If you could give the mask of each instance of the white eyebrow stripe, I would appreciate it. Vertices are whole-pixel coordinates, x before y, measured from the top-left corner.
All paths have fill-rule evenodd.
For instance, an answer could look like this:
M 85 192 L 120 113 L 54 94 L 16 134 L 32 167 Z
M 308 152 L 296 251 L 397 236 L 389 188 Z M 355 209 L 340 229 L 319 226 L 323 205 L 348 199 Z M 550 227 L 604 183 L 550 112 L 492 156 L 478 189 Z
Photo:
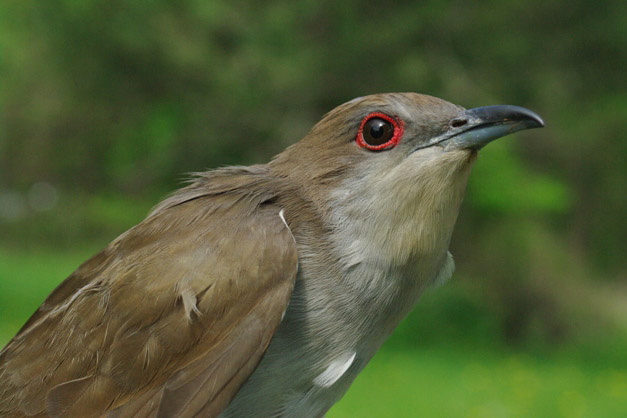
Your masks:
M 325 370 L 313 380 L 313 383 L 319 386 L 328 387 L 332 385 L 340 379 L 351 366 L 355 358 L 356 354 L 355 352 L 346 352 L 335 360 L 331 362 Z

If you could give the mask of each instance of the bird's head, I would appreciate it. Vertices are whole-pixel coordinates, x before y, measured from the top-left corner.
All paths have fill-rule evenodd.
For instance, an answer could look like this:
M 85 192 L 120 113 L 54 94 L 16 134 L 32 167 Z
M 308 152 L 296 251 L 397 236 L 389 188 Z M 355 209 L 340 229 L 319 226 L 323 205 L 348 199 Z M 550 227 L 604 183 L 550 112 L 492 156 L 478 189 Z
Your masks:
M 319 209 L 328 212 L 339 225 L 361 219 L 371 224 L 358 226 L 371 231 L 384 227 L 391 230 L 389 239 L 398 241 L 398 228 L 406 231 L 415 239 L 415 235 L 431 236 L 428 246 L 441 239 L 448 240 L 462 199 L 470 170 L 480 148 L 495 139 L 516 131 L 543 126 L 543 122 L 538 115 L 524 108 L 506 105 L 482 107 L 468 110 L 435 97 L 413 93 L 392 93 L 360 97 L 339 106 L 324 116 L 303 139 L 276 157 L 271 165 L 278 172 L 293 179 L 311 200 L 320 203 Z M 416 220 L 410 226 L 408 219 Z
M 516 131 L 543 126 L 543 121 L 538 115 L 522 107 L 504 105 L 481 107 L 468 110 L 435 97 L 414 93 L 391 93 L 360 97 L 339 106 L 324 116 L 303 139 L 276 157 L 272 164 L 277 170 L 299 180 L 306 189 L 310 185 L 317 189 L 321 186 L 333 187 L 350 179 L 367 179 L 371 185 L 388 180 L 392 182 L 407 181 L 414 183 L 431 172 L 436 166 L 440 176 L 471 165 L 479 149 L 493 140 Z

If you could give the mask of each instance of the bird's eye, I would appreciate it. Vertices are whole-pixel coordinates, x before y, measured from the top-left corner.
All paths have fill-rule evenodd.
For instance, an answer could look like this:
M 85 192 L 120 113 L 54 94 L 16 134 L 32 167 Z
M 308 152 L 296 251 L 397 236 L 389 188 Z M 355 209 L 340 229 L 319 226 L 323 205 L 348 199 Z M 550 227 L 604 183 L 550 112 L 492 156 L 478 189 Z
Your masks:
M 363 119 L 356 140 L 359 146 L 374 151 L 378 151 L 392 148 L 396 146 L 400 140 L 403 130 L 402 120 L 398 120 L 382 113 L 376 112 L 370 114 Z

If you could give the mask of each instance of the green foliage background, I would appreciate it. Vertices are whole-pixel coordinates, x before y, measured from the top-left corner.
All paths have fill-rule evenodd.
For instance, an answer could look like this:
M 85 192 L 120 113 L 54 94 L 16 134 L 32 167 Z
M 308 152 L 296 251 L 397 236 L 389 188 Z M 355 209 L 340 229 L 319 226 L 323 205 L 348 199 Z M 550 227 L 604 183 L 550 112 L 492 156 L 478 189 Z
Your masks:
M 527 106 L 545 117 L 546 128 L 496 141 L 484 150 L 475 168 L 451 247 L 458 267 L 454 282 L 428 294 L 388 344 L 380 362 L 357 381 L 356 391 L 334 409 L 336 416 L 358 415 L 365 396 L 378 405 L 412 405 L 431 416 L 543 416 L 586 416 L 619 415 L 627 397 L 627 264 L 626 179 L 627 165 L 625 64 L 627 60 L 627 8 L 622 0 L 566 0 L 412 2 L 320 1 L 185 0 L 179 1 L 12 0 L 0 3 L 0 345 L 11 337 L 50 290 L 87 257 L 140 219 L 158 199 L 179 185 L 186 173 L 224 165 L 264 162 L 301 137 L 328 110 L 357 96 L 386 91 L 419 91 L 469 107 L 501 103 Z M 474 364 L 485 373 L 515 379 L 521 369 L 533 374 L 554 397 L 533 399 L 525 410 L 521 398 L 508 398 L 496 377 L 493 392 L 466 401 L 468 390 L 454 392 L 459 405 L 447 403 L 447 397 L 426 395 L 433 403 L 410 404 L 406 395 L 382 399 L 381 380 L 403 379 L 403 371 L 415 370 L 415 385 L 427 393 L 432 381 L 442 382 L 476 376 Z M 558 374 L 562 363 L 595 387 L 577 386 L 578 379 Z M 547 361 L 557 364 L 553 381 L 544 370 Z M 457 368 L 459 358 L 472 358 L 478 349 L 477 359 Z M 410 409 L 395 411 L 396 416 L 413 416 Z

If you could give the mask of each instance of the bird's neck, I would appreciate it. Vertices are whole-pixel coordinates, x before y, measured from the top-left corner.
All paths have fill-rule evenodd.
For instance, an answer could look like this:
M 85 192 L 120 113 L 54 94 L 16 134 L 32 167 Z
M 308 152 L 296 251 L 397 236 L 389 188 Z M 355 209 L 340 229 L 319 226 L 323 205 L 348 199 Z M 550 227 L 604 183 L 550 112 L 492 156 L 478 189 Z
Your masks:
M 346 254 L 345 258 L 349 264 L 366 263 L 392 267 L 402 266 L 417 259 L 424 260 L 442 256 L 447 250 L 463 197 L 474 156 L 465 152 L 449 153 L 421 161 L 409 161 L 393 168 L 386 176 L 375 178 L 353 177 L 336 189 L 331 200 L 337 202 L 331 217 L 337 249 Z
M 350 169 L 358 171 L 333 180 L 326 178 L 324 184 L 316 184 L 314 178 L 307 182 L 297 178 L 285 178 L 285 184 L 291 184 L 289 193 L 281 193 L 281 204 L 285 209 L 285 216 L 297 240 L 303 269 L 308 268 L 318 276 L 329 274 L 341 276 L 347 290 L 355 292 L 364 303 L 375 302 L 382 306 L 395 303 L 406 294 L 408 299 L 402 301 L 404 313 L 411 308 L 424 287 L 435 280 L 443 268 L 450 275 L 452 268 L 447 261 L 447 251 L 475 155 L 467 151 L 445 152 L 439 148 L 428 152 L 417 153 L 388 169 L 355 166 Z

